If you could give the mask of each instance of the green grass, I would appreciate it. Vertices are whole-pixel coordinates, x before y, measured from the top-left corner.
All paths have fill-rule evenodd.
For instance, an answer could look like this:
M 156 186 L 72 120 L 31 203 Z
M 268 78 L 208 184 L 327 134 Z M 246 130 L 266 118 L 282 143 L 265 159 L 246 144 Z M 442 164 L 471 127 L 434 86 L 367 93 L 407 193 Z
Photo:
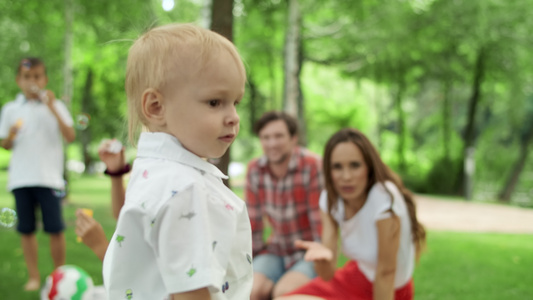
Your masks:
M 429 300 L 435 299 L 444 300 L 470 300 L 533 299 L 533 235 L 514 234 L 479 234 L 430 231 L 428 235 L 428 244 L 415 272 L 415 281 L 416 299 Z M 67 241 L 67 263 L 78 265 L 90 274 L 97 285 L 102 284 L 101 263 L 89 249 L 76 241 L 74 231 L 74 210 L 79 207 L 93 208 L 96 219 L 102 223 L 109 237 L 113 231 L 115 222 L 111 215 L 109 190 L 110 184 L 107 177 L 81 177 L 71 176 L 69 201 L 65 205 L 64 214 L 67 225 L 66 237 Z M 0 228 L 0 300 L 23 300 L 38 299 L 38 293 L 26 293 L 21 290 L 27 277 L 18 235 L 13 229 Z M 43 281 L 48 273 L 52 272 L 52 265 L 49 253 L 47 236 L 39 232 L 37 236 L 40 245 L 39 254 L 39 264 Z M 13 207 L 13 197 L 5 191 L 6 172 L 0 171 L 0 207 Z M 340 257 L 339 264 L 343 263 L 346 258 Z M 242 195 L 242 190 L 238 189 L 237 194 Z

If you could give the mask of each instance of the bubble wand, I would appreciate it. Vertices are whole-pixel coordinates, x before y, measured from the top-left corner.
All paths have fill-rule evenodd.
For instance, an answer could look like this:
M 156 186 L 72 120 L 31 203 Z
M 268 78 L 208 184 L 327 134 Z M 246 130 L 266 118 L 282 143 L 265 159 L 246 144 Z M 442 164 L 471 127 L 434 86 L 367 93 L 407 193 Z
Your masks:
M 40 89 L 37 85 L 33 85 L 30 87 L 30 91 L 38 95 L 40 101 L 46 104 L 48 101 L 47 91 L 44 89 Z

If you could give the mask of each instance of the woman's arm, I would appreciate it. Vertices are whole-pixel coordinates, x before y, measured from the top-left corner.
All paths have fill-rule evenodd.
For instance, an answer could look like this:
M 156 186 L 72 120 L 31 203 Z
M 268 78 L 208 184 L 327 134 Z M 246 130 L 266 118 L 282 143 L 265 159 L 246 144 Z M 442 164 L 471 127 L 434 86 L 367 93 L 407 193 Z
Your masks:
M 327 281 L 332 279 L 336 270 L 337 254 L 338 232 L 338 228 L 332 217 L 328 214 L 322 211 L 320 211 L 322 223 L 322 243 L 307 241 L 296 241 L 294 246 L 301 248 L 306 249 L 305 260 L 314 262 L 315 269 L 318 275 L 323 279 Z
M 400 237 L 400 219 L 394 215 L 392 217 L 380 220 L 376 222 L 378 234 L 378 257 L 375 280 L 373 286 L 373 296 L 374 300 L 390 300 L 394 299 L 394 285 L 397 261 L 397 255 L 399 247 Z

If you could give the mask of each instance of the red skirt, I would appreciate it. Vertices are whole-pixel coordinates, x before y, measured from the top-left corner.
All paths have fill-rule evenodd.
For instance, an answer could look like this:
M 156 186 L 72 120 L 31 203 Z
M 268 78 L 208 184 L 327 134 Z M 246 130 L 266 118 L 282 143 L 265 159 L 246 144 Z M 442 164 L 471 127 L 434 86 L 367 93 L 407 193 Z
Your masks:
M 373 285 L 359 269 L 355 261 L 349 261 L 341 268 L 336 271 L 333 279 L 329 281 L 325 281 L 318 277 L 307 284 L 285 295 L 310 295 L 320 297 L 329 300 L 373 300 Z M 414 288 L 412 278 L 407 284 L 402 287 L 395 290 L 395 300 L 412 300 L 414 295 Z

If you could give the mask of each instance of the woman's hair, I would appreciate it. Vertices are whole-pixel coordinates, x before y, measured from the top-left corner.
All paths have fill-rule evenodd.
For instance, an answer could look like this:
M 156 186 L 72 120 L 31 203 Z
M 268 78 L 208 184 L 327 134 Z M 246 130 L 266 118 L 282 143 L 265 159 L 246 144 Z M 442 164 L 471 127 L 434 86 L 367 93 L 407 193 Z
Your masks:
M 383 183 L 386 181 L 390 181 L 396 185 L 403 196 L 405 200 L 411 222 L 411 230 L 416 248 L 418 253 L 420 253 L 425 242 L 426 233 L 424 228 L 418 221 L 416 213 L 416 206 L 412 194 L 403 184 L 401 178 L 390 169 L 383 161 L 375 148 L 367 137 L 357 129 L 347 128 L 340 130 L 331 136 L 325 147 L 323 162 L 323 166 L 325 182 L 328 197 L 327 201 L 328 207 L 328 212 L 331 214 L 333 208 L 336 207 L 339 196 L 334 187 L 331 171 L 331 156 L 334 149 L 339 143 L 350 142 L 356 145 L 362 153 L 366 165 L 368 169 L 368 179 L 365 191 L 367 195 L 372 187 L 377 183 Z M 393 200 L 392 194 L 387 190 L 391 197 Z
M 126 72 L 125 88 L 128 102 L 129 136 L 133 145 L 142 125 L 147 125 L 141 109 L 142 95 L 147 89 L 152 88 L 161 92 L 181 86 L 180 83 L 186 83 L 191 76 L 203 71 L 206 66 L 223 51 L 230 53 L 242 75 L 245 76 L 245 68 L 237 49 L 230 41 L 221 35 L 210 30 L 202 28 L 192 24 L 169 24 L 151 29 L 138 38 L 129 50 Z

